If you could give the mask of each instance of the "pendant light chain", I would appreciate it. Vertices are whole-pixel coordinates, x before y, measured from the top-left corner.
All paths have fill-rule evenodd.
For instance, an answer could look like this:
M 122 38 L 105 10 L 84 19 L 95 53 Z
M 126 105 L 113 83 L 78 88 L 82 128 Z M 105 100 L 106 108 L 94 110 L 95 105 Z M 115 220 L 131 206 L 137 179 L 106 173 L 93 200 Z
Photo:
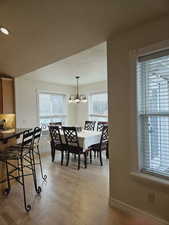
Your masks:
M 76 76 L 77 82 L 77 98 L 79 98 L 79 94 L 78 81 L 80 77 L 78 76 Z

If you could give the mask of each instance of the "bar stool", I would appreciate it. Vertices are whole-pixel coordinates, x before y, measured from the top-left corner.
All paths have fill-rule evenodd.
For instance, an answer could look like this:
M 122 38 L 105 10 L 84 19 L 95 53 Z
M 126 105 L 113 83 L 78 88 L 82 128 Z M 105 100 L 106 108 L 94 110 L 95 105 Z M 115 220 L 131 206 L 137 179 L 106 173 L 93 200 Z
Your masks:
M 43 180 L 46 181 L 47 177 L 47 175 L 42 173 L 44 172 L 43 171 L 41 158 L 40 151 L 39 147 L 40 141 L 42 130 L 43 129 L 39 127 L 35 127 L 34 130 L 34 144 L 33 148 L 34 154 L 38 156 L 37 161 L 35 159 L 35 165 L 39 165 L 40 167 L 41 175 Z
M 46 181 L 47 177 L 47 175 L 44 175 L 43 172 L 41 157 L 39 146 L 40 142 L 40 140 L 42 132 L 42 128 L 38 127 L 33 128 L 35 129 L 29 129 L 29 132 L 33 132 L 34 136 L 34 143 L 32 147 L 32 150 L 35 156 L 39 156 L 36 158 L 35 159 L 35 166 L 38 165 L 40 166 L 41 175 L 43 180 Z M 15 148 L 19 148 L 17 147 L 23 143 L 20 143 L 14 146 L 11 147 Z M 29 149 L 29 145 L 27 146 L 25 146 L 25 148 L 28 147 Z M 29 158 L 29 155 L 25 156 L 28 158 Z
M 10 193 L 11 187 L 10 180 L 16 179 L 15 180 L 22 185 L 23 189 L 23 193 L 25 210 L 28 212 L 31 210 L 31 205 L 27 203 L 26 193 L 25 186 L 25 176 L 29 176 L 32 175 L 35 189 L 35 190 L 39 195 L 41 192 L 41 187 L 37 185 L 37 179 L 36 174 L 35 161 L 34 154 L 32 150 L 34 145 L 34 131 L 30 131 L 26 130 L 27 131 L 24 131 L 21 145 L 18 145 L 18 147 L 14 146 L 9 147 L 3 151 L 0 152 L 0 161 L 6 164 L 7 183 L 8 187 L 4 190 L 4 194 L 8 195 Z M 9 170 L 9 165 L 13 169 Z M 30 173 L 27 173 L 29 169 Z M 27 171 L 24 170 L 26 169 Z M 17 176 L 16 174 L 17 171 Z

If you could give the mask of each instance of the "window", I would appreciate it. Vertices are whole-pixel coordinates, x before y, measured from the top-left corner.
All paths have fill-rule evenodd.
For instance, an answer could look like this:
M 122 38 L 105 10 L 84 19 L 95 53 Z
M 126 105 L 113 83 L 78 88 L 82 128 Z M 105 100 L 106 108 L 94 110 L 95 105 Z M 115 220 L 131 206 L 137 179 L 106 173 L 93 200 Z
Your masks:
M 139 146 L 141 158 L 141 170 L 152 174 L 161 175 L 169 178 L 169 50 L 165 50 L 160 52 L 145 56 L 139 57 L 137 64 L 137 76 L 138 116 L 138 128 Z
M 107 93 L 98 93 L 94 94 L 91 94 L 89 97 L 89 118 L 90 120 L 99 121 L 107 121 L 108 108 L 107 99 Z
M 65 95 L 57 94 L 44 93 L 40 93 L 39 96 L 39 113 L 40 127 L 41 125 L 43 130 L 47 130 L 48 128 L 48 124 L 51 122 L 62 122 L 64 125 L 66 118 L 66 97 Z

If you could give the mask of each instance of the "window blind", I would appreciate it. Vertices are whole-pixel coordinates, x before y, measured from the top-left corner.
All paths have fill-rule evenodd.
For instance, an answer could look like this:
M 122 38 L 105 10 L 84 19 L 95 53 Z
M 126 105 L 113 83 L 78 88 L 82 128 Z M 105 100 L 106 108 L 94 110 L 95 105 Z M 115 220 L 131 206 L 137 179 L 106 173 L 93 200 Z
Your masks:
M 108 108 L 107 97 L 107 93 L 105 92 L 106 93 L 101 93 L 91 94 L 89 98 L 89 119 L 96 121 L 107 121 Z
M 169 178 L 169 51 L 165 51 L 143 57 L 138 57 L 137 68 L 137 95 L 138 127 L 138 136 L 139 146 L 141 158 L 141 168 L 143 172 L 155 174 L 165 176 Z
M 66 114 L 66 96 L 61 94 L 43 93 L 39 93 L 39 114 L 40 124 L 43 130 L 49 129 L 48 128 L 48 124 L 51 122 L 62 122 L 64 125 Z

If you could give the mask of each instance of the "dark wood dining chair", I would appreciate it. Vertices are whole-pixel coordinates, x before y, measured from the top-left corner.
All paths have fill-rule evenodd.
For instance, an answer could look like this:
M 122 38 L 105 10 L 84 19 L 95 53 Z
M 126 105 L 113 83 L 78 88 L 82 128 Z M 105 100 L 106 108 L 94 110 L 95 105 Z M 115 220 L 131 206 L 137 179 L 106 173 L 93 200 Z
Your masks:
M 87 130 L 94 131 L 95 127 L 96 121 L 85 121 L 84 130 Z
M 64 151 L 66 151 L 66 146 L 67 145 L 63 144 L 60 132 L 60 130 L 59 126 L 54 126 L 56 125 L 52 126 L 50 124 L 49 129 L 49 131 L 51 139 L 50 143 L 51 145 L 51 152 L 52 162 L 54 162 L 55 158 L 55 152 L 56 150 L 61 152 L 61 165 L 63 165 L 64 157 Z
M 104 122 L 106 121 L 102 122 L 104 121 L 98 121 L 97 126 L 97 131 L 100 131 L 101 132 L 104 126 L 109 124 L 107 123 L 109 122 Z
M 100 158 L 100 162 L 101 166 L 103 166 L 102 153 L 104 151 L 106 151 L 106 157 L 109 158 L 108 147 L 108 125 L 104 125 L 102 129 L 102 134 L 100 139 L 100 143 L 90 146 L 90 160 L 92 163 L 92 150 L 94 153 L 98 153 Z
M 77 131 L 76 127 L 63 127 L 63 130 L 66 143 L 67 147 L 67 162 L 66 164 L 68 167 L 69 163 L 70 153 L 72 153 L 76 155 L 78 155 L 78 171 L 80 168 L 81 158 L 81 154 L 85 155 L 84 156 L 84 164 L 86 169 L 87 167 L 87 152 L 83 152 L 83 148 L 79 146 L 79 141 L 77 133 Z

